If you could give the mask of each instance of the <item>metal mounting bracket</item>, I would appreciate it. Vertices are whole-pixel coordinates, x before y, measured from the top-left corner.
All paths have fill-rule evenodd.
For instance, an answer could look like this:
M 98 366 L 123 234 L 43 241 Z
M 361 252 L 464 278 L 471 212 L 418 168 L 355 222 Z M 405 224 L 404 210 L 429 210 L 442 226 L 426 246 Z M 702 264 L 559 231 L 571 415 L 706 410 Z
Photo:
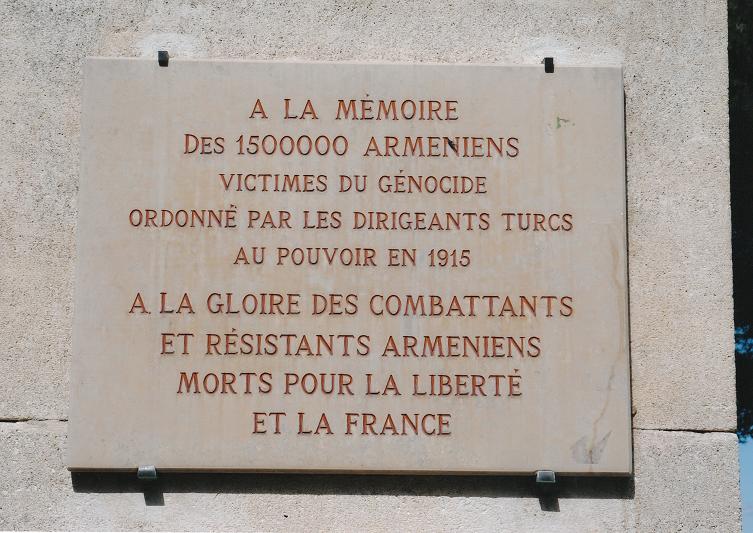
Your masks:
M 137 478 L 141 480 L 153 480 L 157 478 L 157 471 L 155 465 L 145 465 L 143 466 L 139 466 L 137 472 Z
M 556 483 L 556 476 L 554 471 L 550 470 L 538 470 L 536 473 L 536 483 L 548 486 Z

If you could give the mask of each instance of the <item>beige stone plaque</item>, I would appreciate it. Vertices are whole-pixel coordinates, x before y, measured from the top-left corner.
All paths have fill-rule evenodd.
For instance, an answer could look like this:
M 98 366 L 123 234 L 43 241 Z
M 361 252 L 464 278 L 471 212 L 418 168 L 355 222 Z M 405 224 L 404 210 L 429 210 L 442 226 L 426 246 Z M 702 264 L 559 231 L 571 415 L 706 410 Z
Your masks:
M 85 66 L 69 462 L 70 469 L 128 469 L 154 464 L 157 469 L 454 473 L 528 473 L 544 468 L 563 473 L 629 474 L 632 470 L 626 253 L 623 92 L 621 68 L 559 66 L 549 75 L 542 66 L 396 65 L 171 60 L 167 68 L 153 60 L 90 59 Z

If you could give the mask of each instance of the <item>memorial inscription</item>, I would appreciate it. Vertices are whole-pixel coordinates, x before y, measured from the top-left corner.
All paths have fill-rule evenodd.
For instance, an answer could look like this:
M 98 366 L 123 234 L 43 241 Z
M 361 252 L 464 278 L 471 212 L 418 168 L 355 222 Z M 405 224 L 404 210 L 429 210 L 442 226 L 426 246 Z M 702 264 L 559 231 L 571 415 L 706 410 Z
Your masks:
M 70 469 L 132 469 L 150 463 L 161 469 L 455 473 L 526 473 L 545 468 L 564 473 L 628 474 L 632 471 L 626 252 L 623 97 L 619 67 L 559 67 L 550 75 L 541 67 L 295 63 L 171 60 L 168 68 L 140 59 L 89 59 L 85 68 L 69 462 Z

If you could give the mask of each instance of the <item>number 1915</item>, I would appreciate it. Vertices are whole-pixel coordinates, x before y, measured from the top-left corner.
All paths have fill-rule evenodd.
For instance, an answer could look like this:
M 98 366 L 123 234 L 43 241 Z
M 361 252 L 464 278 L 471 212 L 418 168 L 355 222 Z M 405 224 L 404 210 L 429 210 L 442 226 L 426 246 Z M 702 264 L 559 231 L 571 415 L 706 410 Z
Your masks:
M 429 257 L 429 267 L 466 267 L 470 265 L 471 259 L 470 250 L 468 249 L 459 250 L 455 249 L 431 249 L 428 255 Z

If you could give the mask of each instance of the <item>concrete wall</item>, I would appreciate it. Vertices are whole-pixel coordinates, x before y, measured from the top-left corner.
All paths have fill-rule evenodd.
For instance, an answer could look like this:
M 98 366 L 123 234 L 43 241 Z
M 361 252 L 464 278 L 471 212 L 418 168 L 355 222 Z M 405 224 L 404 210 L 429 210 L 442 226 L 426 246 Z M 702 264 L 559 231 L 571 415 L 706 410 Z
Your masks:
M 391 529 L 396 528 L 577 531 L 712 529 L 732 531 L 740 527 L 734 384 L 728 174 L 726 1 L 719 0 L 685 2 L 568 0 L 411 2 L 271 0 L 244 3 L 159 1 L 97 2 L 92 0 L 0 1 L 0 396 L 0 529 Z M 86 55 L 151 56 L 164 47 L 174 56 L 264 59 L 534 63 L 551 54 L 559 64 L 623 63 L 626 89 L 631 330 L 635 461 L 635 480 L 568 481 L 557 499 L 539 498 L 528 481 L 512 479 L 249 476 L 172 476 L 145 491 L 127 478 L 112 476 L 73 476 L 65 468 L 79 145 L 81 62 Z

